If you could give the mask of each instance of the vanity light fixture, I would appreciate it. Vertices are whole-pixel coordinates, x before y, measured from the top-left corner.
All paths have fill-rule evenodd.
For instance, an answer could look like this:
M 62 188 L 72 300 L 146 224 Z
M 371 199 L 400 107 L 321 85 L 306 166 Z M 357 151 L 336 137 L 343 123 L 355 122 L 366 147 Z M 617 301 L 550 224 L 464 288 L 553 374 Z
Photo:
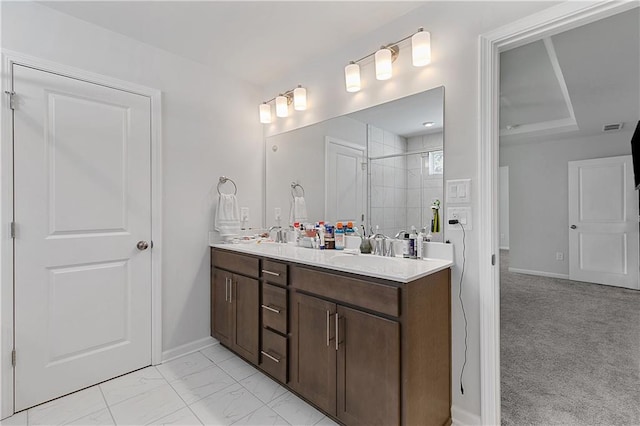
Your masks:
M 375 53 L 375 71 L 377 80 L 387 80 L 391 78 L 393 71 L 392 67 L 393 55 L 393 49 L 383 46 Z
M 306 110 L 307 104 L 306 89 L 299 85 L 293 91 L 293 101 L 295 110 L 300 111 Z
M 259 109 L 260 123 L 267 124 L 272 123 L 271 102 L 275 102 L 276 116 L 279 117 L 287 117 L 289 114 L 289 105 L 293 103 L 294 110 L 301 111 L 307 108 L 307 92 L 305 88 L 299 85 L 294 89 L 292 89 L 280 94 L 279 95 L 260 104 Z
M 346 90 L 349 92 L 356 92 L 361 89 L 360 72 L 360 66 L 353 61 L 351 61 L 345 68 L 345 76 Z
M 349 92 L 355 92 L 359 91 L 361 87 L 360 80 L 360 68 L 359 63 L 368 58 L 374 55 L 376 78 L 378 80 L 387 80 L 391 78 L 393 74 L 393 68 L 392 64 L 398 56 L 400 51 L 399 44 L 411 38 L 412 50 L 412 64 L 417 67 L 425 66 L 431 63 L 431 40 L 430 33 L 420 27 L 417 31 L 410 35 L 395 42 L 384 45 L 378 50 L 362 57 L 355 61 L 351 61 L 345 68 L 345 76 L 346 90 Z
M 285 95 L 281 94 L 275 98 L 276 110 L 276 116 L 279 117 L 283 118 L 288 116 L 288 106 L 289 100 Z
M 271 107 L 268 103 L 264 102 L 266 103 L 261 104 L 259 108 L 260 118 L 260 122 L 264 124 L 265 124 L 271 123 Z

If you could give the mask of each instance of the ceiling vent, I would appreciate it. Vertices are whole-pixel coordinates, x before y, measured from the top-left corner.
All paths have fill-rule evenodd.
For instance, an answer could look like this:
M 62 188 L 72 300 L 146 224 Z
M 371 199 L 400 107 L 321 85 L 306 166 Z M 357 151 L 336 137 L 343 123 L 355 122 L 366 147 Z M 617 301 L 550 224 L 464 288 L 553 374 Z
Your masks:
M 622 129 L 623 125 L 623 123 L 614 123 L 612 124 L 605 124 L 603 127 L 603 132 L 607 132 L 618 131 Z

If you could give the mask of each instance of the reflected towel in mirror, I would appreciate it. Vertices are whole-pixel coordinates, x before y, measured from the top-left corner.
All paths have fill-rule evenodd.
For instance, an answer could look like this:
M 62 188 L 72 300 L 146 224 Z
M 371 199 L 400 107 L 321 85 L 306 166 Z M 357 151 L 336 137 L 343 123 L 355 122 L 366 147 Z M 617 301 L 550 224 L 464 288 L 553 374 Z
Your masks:
M 216 210 L 215 223 L 215 230 L 219 232 L 221 236 L 226 236 L 237 235 L 240 233 L 241 223 L 238 202 L 235 194 L 219 194 L 218 203 Z
M 301 223 L 308 222 L 306 203 L 304 197 L 294 196 L 292 202 L 290 212 L 290 223 L 299 222 Z

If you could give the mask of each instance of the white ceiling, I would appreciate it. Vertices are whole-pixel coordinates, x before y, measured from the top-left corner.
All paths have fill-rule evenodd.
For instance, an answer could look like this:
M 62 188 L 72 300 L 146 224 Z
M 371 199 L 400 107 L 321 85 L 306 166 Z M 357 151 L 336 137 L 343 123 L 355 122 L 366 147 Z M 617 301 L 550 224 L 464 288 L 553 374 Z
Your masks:
M 352 2 L 348 1 L 287 1 L 283 2 L 261 1 L 45 1 L 43 5 L 159 48 L 215 68 L 222 67 L 234 75 L 261 87 L 280 76 L 319 56 L 329 54 L 341 44 L 357 38 L 423 5 L 423 2 L 387 1 Z
M 541 40 L 501 54 L 501 100 L 500 113 L 501 143 L 540 141 L 571 137 L 579 137 L 601 133 L 604 124 L 623 122 L 628 127 L 634 128 L 640 116 L 640 7 L 614 16 L 552 36 L 549 44 L 551 52 Z M 508 136 L 507 125 L 532 130 Z M 565 123 L 572 120 L 575 125 L 552 127 L 553 123 Z M 557 62 L 557 69 L 553 69 L 554 57 Z

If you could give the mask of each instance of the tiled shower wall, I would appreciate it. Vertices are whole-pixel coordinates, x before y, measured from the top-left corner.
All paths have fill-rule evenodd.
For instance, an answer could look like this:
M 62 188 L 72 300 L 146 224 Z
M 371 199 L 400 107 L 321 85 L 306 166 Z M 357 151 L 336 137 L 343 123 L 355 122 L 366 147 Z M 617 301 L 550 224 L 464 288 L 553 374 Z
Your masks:
M 422 212 L 422 226 L 429 227 L 433 216 L 431 206 L 436 199 L 441 201 L 439 213 L 441 222 L 440 233 L 433 233 L 433 241 L 443 241 L 443 236 L 445 211 L 443 174 L 429 174 L 429 160 L 428 155 L 417 155 L 408 156 L 407 161 L 408 176 L 407 181 L 407 221 L 409 225 L 420 223 L 420 216 Z M 443 149 L 443 132 L 409 138 L 407 142 L 407 151 L 437 151 Z M 424 208 L 420 209 L 420 182 L 422 178 L 422 204 Z
M 406 157 L 404 155 L 371 161 L 371 172 L 370 196 L 371 202 L 370 223 L 375 231 L 375 227 L 379 225 L 379 232 L 389 236 L 395 236 L 399 230 L 406 229 L 407 181 L 407 164 Z M 369 125 L 368 130 L 368 157 L 377 157 L 385 155 L 402 154 L 407 151 L 407 139 L 385 130 Z

